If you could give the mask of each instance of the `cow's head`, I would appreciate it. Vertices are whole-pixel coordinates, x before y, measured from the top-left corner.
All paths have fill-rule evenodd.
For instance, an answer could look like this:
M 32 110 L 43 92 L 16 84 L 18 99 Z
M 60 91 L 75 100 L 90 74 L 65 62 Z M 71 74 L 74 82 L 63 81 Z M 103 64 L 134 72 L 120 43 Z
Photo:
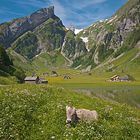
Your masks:
M 70 124 L 76 121 L 77 116 L 76 113 L 76 109 L 74 107 L 70 106 L 66 106 L 66 113 L 67 119 L 66 120 L 66 124 Z

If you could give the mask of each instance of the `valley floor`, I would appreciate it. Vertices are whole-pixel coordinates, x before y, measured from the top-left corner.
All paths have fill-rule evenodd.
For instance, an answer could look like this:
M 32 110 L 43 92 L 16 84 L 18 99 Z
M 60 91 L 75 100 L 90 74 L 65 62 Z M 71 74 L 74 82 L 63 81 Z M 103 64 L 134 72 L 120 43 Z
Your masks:
M 85 94 L 109 101 L 113 101 L 129 105 L 140 108 L 140 80 L 138 75 L 136 78 L 136 80 L 134 81 L 120 82 L 110 82 L 109 79 L 116 73 L 107 73 L 93 72 L 81 73 L 80 71 L 74 70 L 69 70 L 58 70 L 57 71 L 60 75 L 56 77 L 48 76 L 44 76 L 49 82 L 50 85 L 58 87 L 62 87 L 68 90 L 76 91 L 76 92 Z M 65 80 L 64 75 L 68 75 L 70 78 L 71 79 L 66 79 Z
M 50 83 L 47 85 L 21 84 L 16 84 L 12 78 L 1 78 L 1 84 L 6 84 L 9 86 L 0 86 L 0 107 L 1 111 L 0 118 L 1 118 L 0 125 L 0 139 L 29 139 L 39 140 L 50 139 L 55 139 L 80 140 L 84 140 L 86 139 L 93 140 L 106 139 L 104 140 L 112 139 L 123 139 L 121 140 L 131 139 L 138 140 L 140 131 L 140 81 L 138 77 L 136 81 L 124 82 L 110 82 L 108 81 L 112 74 L 92 73 L 82 73 L 76 70 L 60 70 L 60 69 L 56 71 L 60 74 L 56 77 L 42 75 L 42 72 L 36 73 L 41 77 L 47 79 Z M 66 117 L 66 112 L 65 107 L 70 103 L 77 108 L 83 108 L 93 110 L 97 110 L 100 119 L 96 122 L 86 123 L 88 122 L 79 122 L 77 125 L 73 124 L 71 128 L 67 128 L 65 123 Z M 69 75 L 71 79 L 64 79 L 64 75 Z

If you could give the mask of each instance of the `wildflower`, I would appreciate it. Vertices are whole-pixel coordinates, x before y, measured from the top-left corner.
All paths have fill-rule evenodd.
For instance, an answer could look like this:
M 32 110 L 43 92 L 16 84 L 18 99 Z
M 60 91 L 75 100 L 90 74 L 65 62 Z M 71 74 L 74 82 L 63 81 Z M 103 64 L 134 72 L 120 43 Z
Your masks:
M 55 136 L 52 136 L 51 139 L 55 139 Z

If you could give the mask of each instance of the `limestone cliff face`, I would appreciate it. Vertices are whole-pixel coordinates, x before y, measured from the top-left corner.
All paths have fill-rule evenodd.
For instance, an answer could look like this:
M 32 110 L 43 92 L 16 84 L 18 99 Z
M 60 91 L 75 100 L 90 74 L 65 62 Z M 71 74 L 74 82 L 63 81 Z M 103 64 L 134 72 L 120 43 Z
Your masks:
M 54 7 L 50 7 L 48 8 L 44 8 L 37 11 L 33 13 L 29 16 L 17 19 L 14 20 L 8 23 L 4 23 L 0 25 L 0 41 L 5 47 L 6 48 L 12 47 L 12 49 L 21 55 L 30 59 L 31 59 L 40 53 L 45 52 L 52 52 L 56 50 L 60 50 L 60 52 L 62 52 L 65 57 L 75 60 L 74 59 L 84 54 L 86 50 L 85 45 L 84 47 L 84 42 L 76 40 L 75 37 L 66 39 L 66 44 L 63 50 L 64 39 L 69 31 L 66 29 L 59 17 L 57 17 L 54 13 Z M 71 44 L 70 42 L 74 42 L 74 45 L 73 43 Z
M 140 30 L 140 0 L 130 0 L 119 10 L 109 19 L 102 21 L 96 23 L 92 25 L 78 34 L 79 37 L 88 39 L 88 43 L 86 43 L 88 49 L 92 50 L 92 55 L 93 63 L 95 63 L 97 65 L 103 62 L 104 60 L 113 55 L 115 57 L 119 55 L 125 51 L 134 47 L 136 47 L 135 46 L 139 39 L 140 41 L 140 35 L 139 37 L 138 33 Z
M 66 30 L 63 24 L 62 25 L 62 21 L 57 17 L 53 18 L 50 18 L 42 24 L 36 28 L 35 29 L 33 32 L 35 33 L 39 41 L 39 48 L 43 51 L 48 51 L 48 52 L 52 51 L 56 49 L 60 49 L 62 46 L 66 32 Z
M 66 34 L 64 42 L 62 47 L 61 52 L 63 54 L 68 58 L 72 60 L 74 60 L 79 57 L 85 55 L 87 52 L 87 50 L 84 42 L 80 38 L 75 36 L 75 34 L 71 31 L 69 30 Z
M 38 26 L 50 18 L 54 18 L 55 17 L 54 12 L 54 7 L 50 7 L 48 8 L 44 8 L 37 11 L 30 15 L 30 16 L 17 19 L 14 20 L 8 23 L 4 23 L 0 25 L 0 42 L 4 44 L 6 47 L 6 48 L 11 46 L 11 43 L 15 40 L 20 36 L 26 32 L 29 31 L 31 31 Z

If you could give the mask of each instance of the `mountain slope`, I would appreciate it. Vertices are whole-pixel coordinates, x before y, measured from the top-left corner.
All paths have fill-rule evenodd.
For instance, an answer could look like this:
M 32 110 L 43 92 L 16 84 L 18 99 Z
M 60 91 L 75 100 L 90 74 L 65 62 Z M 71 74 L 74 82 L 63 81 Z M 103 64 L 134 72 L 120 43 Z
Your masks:
M 15 66 L 5 50 L 3 46 L 4 45 L 0 45 L 0 76 L 14 76 L 21 82 L 22 82 L 25 76 L 24 71 L 22 69 L 15 67 Z M 0 79 L 4 79 L 5 82 L 5 79 L 4 78 L 0 78 Z M 13 80 L 15 81 L 14 78 Z M 1 84 L 4 82 L 0 83 Z
M 85 29 L 78 34 L 79 37 L 83 39 L 83 38 L 87 38 L 87 42 L 86 45 L 88 49 L 89 47 L 90 52 L 89 53 L 92 60 L 91 64 L 96 64 L 95 66 L 102 64 L 102 63 L 113 59 L 117 57 L 125 52 L 126 53 L 130 50 L 134 48 L 139 41 L 140 39 L 140 9 L 140 1 L 138 0 L 129 0 L 124 6 L 113 15 L 110 19 L 98 22 Z M 138 55 L 137 53 L 134 55 Z
M 36 69 L 34 65 L 32 63 L 30 59 L 29 61 L 29 59 L 24 57 L 10 48 L 8 50 L 7 48 L 7 53 L 12 61 L 15 67 L 19 68 L 23 70 L 27 73 L 31 73 L 32 72 Z
M 8 23 L 4 23 L 0 25 L 0 42 L 2 42 L 3 43 L 5 47 L 10 47 L 12 42 L 17 39 L 17 38 L 23 34 L 28 31 L 31 31 L 38 26 L 48 19 L 51 18 L 55 17 L 54 12 L 54 7 L 50 7 L 48 8 L 44 8 L 37 11 L 31 14 L 30 16 L 16 19 Z
M 50 71 L 55 69 L 56 68 L 68 68 L 66 67 L 70 64 L 69 63 L 63 56 L 60 52 L 61 51 L 54 51 L 53 53 L 49 53 L 45 52 L 40 54 L 32 59 L 32 63 L 36 68 L 38 71 L 47 72 L 49 69 Z
M 80 56 L 82 56 L 86 54 L 87 52 L 87 48 L 86 50 L 85 44 L 82 40 L 82 39 L 77 36 L 75 36 L 74 32 L 70 30 L 66 33 L 66 34 L 64 42 L 62 47 L 61 52 L 63 54 L 68 58 L 71 60 L 74 60 Z
M 0 40 L 6 48 L 11 46 L 13 50 L 23 56 L 30 59 L 43 52 L 48 52 L 50 53 L 56 50 L 61 50 L 66 42 L 69 42 L 69 38 L 66 37 L 69 31 L 66 29 L 59 17 L 57 17 L 54 13 L 54 7 L 50 7 L 48 8 L 44 8 L 37 11 L 30 15 L 30 16 L 17 19 L 14 20 L 8 23 L 4 23 L 0 25 Z M 72 40 L 74 40 L 75 44 L 72 44 L 72 49 L 70 49 L 67 45 L 65 51 L 61 51 L 63 55 L 66 59 L 70 57 L 74 57 L 75 58 L 82 55 L 86 53 L 85 44 L 80 40 L 77 41 L 75 36 L 73 36 Z M 65 38 L 68 38 L 64 41 L 64 40 Z

